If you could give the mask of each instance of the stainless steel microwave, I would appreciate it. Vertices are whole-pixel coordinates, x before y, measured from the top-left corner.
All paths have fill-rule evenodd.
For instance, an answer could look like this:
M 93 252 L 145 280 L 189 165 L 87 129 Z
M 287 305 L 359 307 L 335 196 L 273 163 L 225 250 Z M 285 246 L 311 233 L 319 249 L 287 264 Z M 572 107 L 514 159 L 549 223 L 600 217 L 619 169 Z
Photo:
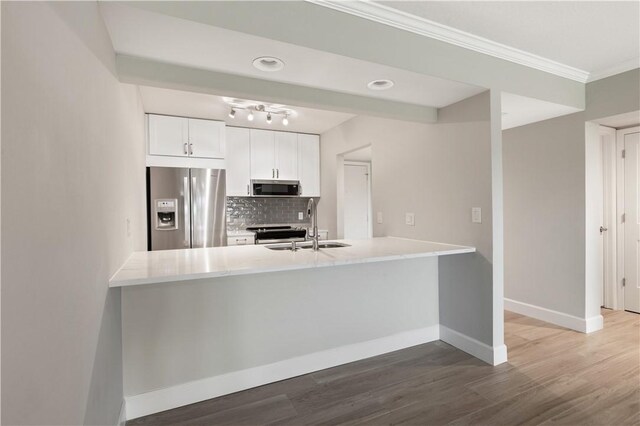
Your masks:
M 300 181 L 275 180 L 251 180 L 251 196 L 256 197 L 298 197 L 300 194 Z

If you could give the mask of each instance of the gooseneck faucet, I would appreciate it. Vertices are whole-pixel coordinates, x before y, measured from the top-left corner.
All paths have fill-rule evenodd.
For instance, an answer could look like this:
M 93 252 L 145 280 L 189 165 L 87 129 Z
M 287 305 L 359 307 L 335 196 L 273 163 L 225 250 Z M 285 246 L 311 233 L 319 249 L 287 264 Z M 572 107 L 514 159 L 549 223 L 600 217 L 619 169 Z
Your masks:
M 317 215 L 317 211 L 315 202 L 313 198 L 310 198 L 307 205 L 307 217 L 312 218 L 312 230 L 313 234 L 311 235 L 312 239 L 312 245 L 313 251 L 319 251 L 318 242 L 318 238 Z

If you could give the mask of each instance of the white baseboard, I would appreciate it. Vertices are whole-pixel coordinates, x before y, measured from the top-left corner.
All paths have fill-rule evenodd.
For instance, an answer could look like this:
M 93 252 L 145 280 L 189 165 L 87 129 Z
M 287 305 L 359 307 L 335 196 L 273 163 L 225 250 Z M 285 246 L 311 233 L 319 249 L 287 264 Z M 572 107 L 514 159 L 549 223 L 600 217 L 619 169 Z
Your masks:
M 126 422 L 127 418 L 126 417 L 126 402 L 123 398 L 119 415 L 118 422 L 116 426 L 126 426 Z
M 586 321 L 585 333 L 589 333 L 597 331 L 603 329 L 603 317 L 602 315 L 598 315 L 586 319 L 585 322 Z
M 440 329 L 438 324 L 430 327 L 404 332 L 390 336 L 322 351 L 261 366 L 190 382 L 142 394 L 125 397 L 126 401 L 126 416 L 128 420 L 247 389 L 317 371 L 398 350 L 440 339 Z
M 491 365 L 497 365 L 507 361 L 507 347 L 503 344 L 499 346 L 493 347 L 461 333 L 444 326 L 440 325 L 440 340 L 441 340 L 457 348 L 474 356 Z
M 553 324 L 584 333 L 590 333 L 599 330 L 603 328 L 603 317 L 599 315 L 588 318 L 582 318 L 557 311 L 505 298 L 504 301 L 504 309 L 510 311 L 544 321 Z

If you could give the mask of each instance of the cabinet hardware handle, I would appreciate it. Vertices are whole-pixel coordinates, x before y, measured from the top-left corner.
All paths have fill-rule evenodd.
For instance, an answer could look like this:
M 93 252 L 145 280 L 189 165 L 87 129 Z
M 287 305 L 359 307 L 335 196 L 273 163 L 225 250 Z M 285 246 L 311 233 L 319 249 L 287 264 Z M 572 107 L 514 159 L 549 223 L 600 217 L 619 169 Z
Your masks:
M 272 169 L 272 178 L 275 178 L 275 169 Z
M 189 146 L 189 155 L 193 155 L 193 144 L 190 143 Z
M 276 169 L 276 178 L 279 178 L 279 169 Z
M 602 233 L 609 230 L 608 229 L 608 228 L 601 226 L 600 229 L 600 233 Z
M 250 186 L 251 185 L 247 184 L 247 195 L 250 195 Z
M 185 143 L 184 144 L 184 154 L 187 155 L 188 153 L 187 145 L 189 144 Z

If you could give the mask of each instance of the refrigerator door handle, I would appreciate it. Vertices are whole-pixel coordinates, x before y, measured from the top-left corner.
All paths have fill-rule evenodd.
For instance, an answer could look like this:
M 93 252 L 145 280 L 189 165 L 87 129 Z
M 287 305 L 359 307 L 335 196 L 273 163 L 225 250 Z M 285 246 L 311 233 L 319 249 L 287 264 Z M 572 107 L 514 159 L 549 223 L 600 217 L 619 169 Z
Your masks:
M 183 177 L 184 205 L 184 243 L 185 247 L 190 247 L 190 231 L 191 227 L 190 212 L 190 207 L 191 203 L 190 196 L 188 176 Z

